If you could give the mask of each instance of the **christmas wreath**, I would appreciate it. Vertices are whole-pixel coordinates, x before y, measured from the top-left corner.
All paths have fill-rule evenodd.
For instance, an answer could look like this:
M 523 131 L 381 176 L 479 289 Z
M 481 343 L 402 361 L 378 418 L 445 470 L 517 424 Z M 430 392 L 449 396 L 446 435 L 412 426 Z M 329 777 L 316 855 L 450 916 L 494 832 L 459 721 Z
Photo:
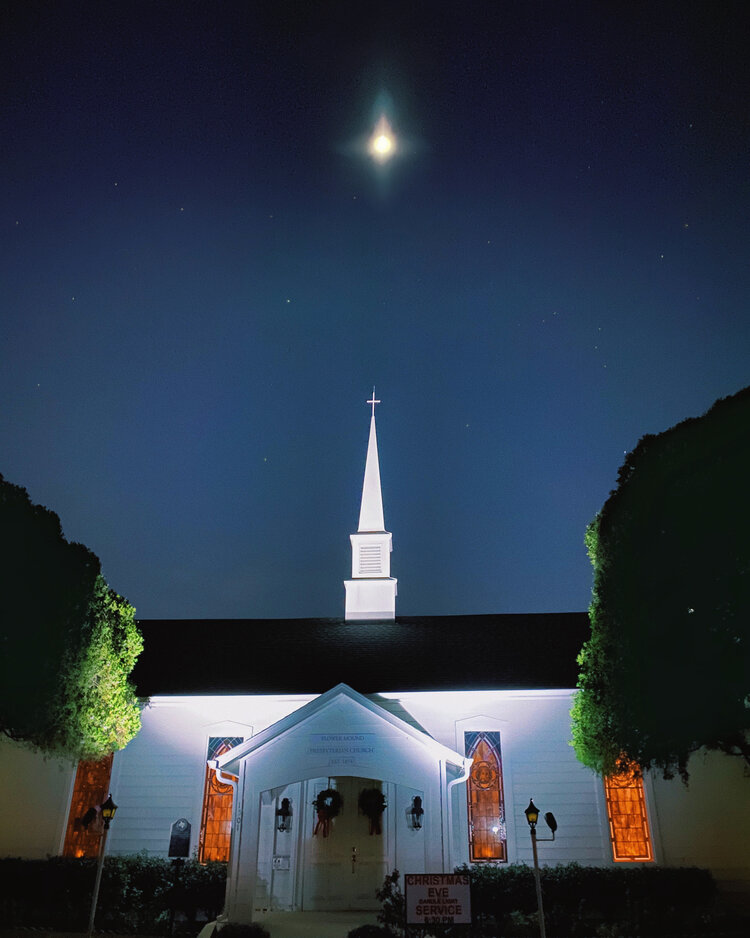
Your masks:
M 340 813 L 342 801 L 340 793 L 334 789 L 329 788 L 320 792 L 317 796 L 313 803 L 317 813 L 317 821 L 313 833 L 315 836 L 320 831 L 324 837 L 328 836 L 330 829 L 330 821 Z
M 380 789 L 374 788 L 370 788 L 361 790 L 359 795 L 358 804 L 360 811 L 370 820 L 370 834 L 381 834 L 381 819 L 383 812 L 387 806 L 385 797 Z

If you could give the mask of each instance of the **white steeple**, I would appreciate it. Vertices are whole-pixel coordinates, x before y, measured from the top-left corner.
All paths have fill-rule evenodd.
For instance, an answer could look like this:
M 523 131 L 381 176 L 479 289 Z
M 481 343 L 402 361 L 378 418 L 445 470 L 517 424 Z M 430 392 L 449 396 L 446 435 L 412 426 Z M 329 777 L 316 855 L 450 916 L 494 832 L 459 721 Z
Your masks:
M 372 405 L 372 410 L 358 531 L 350 536 L 352 547 L 352 579 L 345 581 L 346 597 L 345 620 L 355 620 L 394 619 L 397 579 L 390 577 L 390 555 L 392 548 L 392 535 L 385 530 L 379 467 L 374 409 L 378 402 L 374 395 L 367 403 Z
M 371 419 L 361 505 L 358 528 L 358 532 L 381 532 L 385 530 L 379 467 L 374 409 L 375 402 L 373 393 L 373 399 L 367 402 L 373 404 L 373 413 Z

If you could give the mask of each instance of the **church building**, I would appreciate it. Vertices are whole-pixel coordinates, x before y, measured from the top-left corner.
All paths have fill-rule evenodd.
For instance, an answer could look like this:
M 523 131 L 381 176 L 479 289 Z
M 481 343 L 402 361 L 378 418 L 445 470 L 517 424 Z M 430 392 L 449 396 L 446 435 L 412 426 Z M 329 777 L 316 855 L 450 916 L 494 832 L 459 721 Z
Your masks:
M 708 867 L 727 888 L 750 888 L 748 778 L 739 759 L 700 751 L 690 763 L 691 786 L 649 775 L 622 780 L 602 779 L 579 763 L 570 744 L 570 712 L 577 676 L 576 657 L 590 630 L 586 613 L 404 617 L 396 615 L 397 581 L 391 574 L 392 539 L 384 520 L 373 397 L 359 523 L 351 538 L 352 574 L 345 582 L 345 615 L 338 619 L 141 621 L 145 648 L 133 675 L 140 694 L 148 697 L 138 737 L 108 760 L 71 767 L 4 741 L 0 750 L 0 801 L 6 814 L 0 827 L 0 856 L 90 855 L 98 851 L 100 833 L 80 822 L 88 807 L 112 795 L 119 808 L 106 845 L 110 853 L 228 860 L 227 918 L 244 923 L 269 910 L 367 910 L 379 907 L 374 895 L 387 873 L 445 872 L 465 863 L 531 863 L 531 841 L 524 811 L 532 798 L 542 813 L 553 812 L 559 825 L 555 840 L 538 844 L 542 864 L 658 864 Z

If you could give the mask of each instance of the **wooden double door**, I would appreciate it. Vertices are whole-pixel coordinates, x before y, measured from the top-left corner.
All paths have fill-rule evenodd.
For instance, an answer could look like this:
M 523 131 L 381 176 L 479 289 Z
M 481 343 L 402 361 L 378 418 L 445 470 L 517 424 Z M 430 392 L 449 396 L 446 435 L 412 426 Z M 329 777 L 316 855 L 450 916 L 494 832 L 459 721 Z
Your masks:
M 341 800 L 340 812 L 330 823 L 325 837 L 322 824 L 314 834 L 317 819 L 315 809 L 311 807 L 304 843 L 303 894 L 303 909 L 324 911 L 353 910 L 373 910 L 381 908 L 374 894 L 382 885 L 388 870 L 388 808 L 381 817 L 381 833 L 372 832 L 371 820 L 359 810 L 360 793 L 367 789 L 380 789 L 387 798 L 386 786 L 380 780 L 343 776 L 309 783 L 310 801 L 321 791 L 330 787 L 339 793 Z

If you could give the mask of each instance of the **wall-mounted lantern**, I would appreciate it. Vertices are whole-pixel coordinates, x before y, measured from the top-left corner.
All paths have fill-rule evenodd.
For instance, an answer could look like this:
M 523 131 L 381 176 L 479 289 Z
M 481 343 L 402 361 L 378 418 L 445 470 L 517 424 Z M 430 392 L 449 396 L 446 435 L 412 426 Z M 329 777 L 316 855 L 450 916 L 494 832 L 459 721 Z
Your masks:
M 414 796 L 412 800 L 412 805 L 408 812 L 410 828 L 414 830 L 420 830 L 422 827 L 422 823 L 424 814 L 424 810 L 422 806 L 422 798 L 419 796 Z
M 280 807 L 277 808 L 275 813 L 276 817 L 276 827 L 278 831 L 283 832 L 291 830 L 291 826 L 292 810 L 291 803 L 289 798 L 283 798 Z

